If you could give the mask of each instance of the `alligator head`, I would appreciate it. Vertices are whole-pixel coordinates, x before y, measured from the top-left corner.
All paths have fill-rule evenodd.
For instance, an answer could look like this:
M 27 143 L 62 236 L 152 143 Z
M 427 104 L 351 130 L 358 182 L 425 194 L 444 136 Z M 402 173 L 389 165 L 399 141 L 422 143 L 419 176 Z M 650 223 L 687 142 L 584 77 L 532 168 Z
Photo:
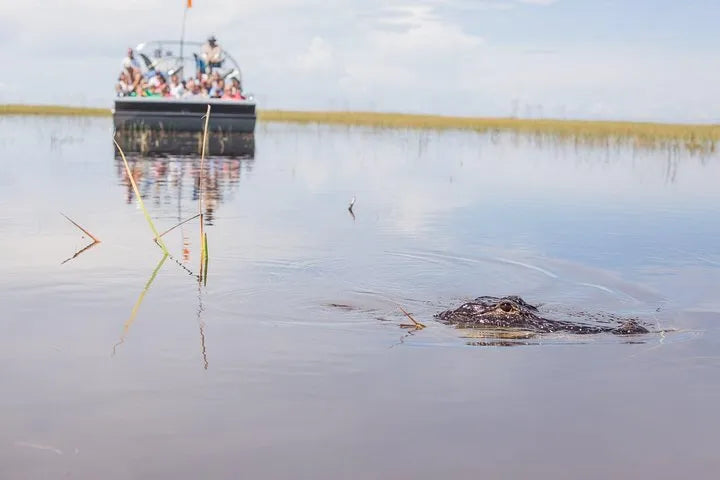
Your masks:
M 457 326 L 461 328 L 513 328 L 542 333 L 557 332 L 570 332 L 579 334 L 610 333 L 625 335 L 632 334 L 648 333 L 648 330 L 634 319 L 626 320 L 614 326 L 588 324 L 548 319 L 541 316 L 538 309 L 517 296 L 497 297 L 483 296 L 462 305 L 456 309 L 442 312 L 436 315 L 441 322 Z

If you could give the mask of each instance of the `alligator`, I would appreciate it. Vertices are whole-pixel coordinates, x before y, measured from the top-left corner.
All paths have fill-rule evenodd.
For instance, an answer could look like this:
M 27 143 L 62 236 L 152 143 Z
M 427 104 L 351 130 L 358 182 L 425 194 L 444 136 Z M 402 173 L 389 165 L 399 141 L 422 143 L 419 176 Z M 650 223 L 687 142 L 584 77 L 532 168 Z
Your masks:
M 441 322 L 463 328 L 508 328 L 539 333 L 566 332 L 578 334 L 587 334 L 610 333 L 620 335 L 645 334 L 650 332 L 636 319 L 625 319 L 618 321 L 613 325 L 575 323 L 569 321 L 548 319 L 541 316 L 537 307 L 526 302 L 518 296 L 495 297 L 489 296 L 481 296 L 454 309 L 441 312 L 435 315 Z

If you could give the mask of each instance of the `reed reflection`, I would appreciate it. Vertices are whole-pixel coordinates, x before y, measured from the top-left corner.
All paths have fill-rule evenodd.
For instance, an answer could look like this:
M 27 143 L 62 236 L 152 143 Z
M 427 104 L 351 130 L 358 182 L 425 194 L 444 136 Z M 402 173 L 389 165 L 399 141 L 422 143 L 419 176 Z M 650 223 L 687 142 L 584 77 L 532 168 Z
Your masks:
M 170 259 L 190 276 L 199 281 L 200 276 L 194 273 L 180 261 L 170 254 L 164 254 L 154 269 L 134 305 L 132 309 L 129 317 L 123 325 L 123 329 L 118 342 L 113 345 L 111 356 L 115 356 L 120 345 L 124 344 L 129 332 L 137 317 L 141 306 L 146 295 L 149 291 L 159 272 L 168 258 Z M 209 366 L 208 356 L 206 344 L 206 336 L 205 331 L 206 325 L 202 318 L 204 310 L 205 310 L 202 297 L 204 285 L 198 281 L 198 290 L 197 296 L 198 300 L 197 319 L 199 330 L 201 352 L 204 370 L 208 370 Z
M 169 256 L 168 254 L 163 254 L 163 256 L 153 271 L 149 279 L 146 283 L 131 311 L 130 317 L 128 319 L 124 324 L 122 333 L 118 342 L 113 345 L 112 354 L 114 356 L 118 347 L 123 344 L 137 316 L 140 307 L 146 295 L 153 283 L 158 273 Z
M 77 251 L 70 257 L 61 262 L 61 266 L 62 265 L 74 259 L 83 253 L 84 253 L 99 244 L 100 242 L 96 241 L 92 241 L 92 242 L 86 245 Z
M 205 331 L 206 324 L 202 319 L 202 315 L 204 311 L 204 306 L 202 300 L 202 287 L 198 281 L 198 301 L 197 320 L 198 324 L 201 343 L 201 352 L 203 360 L 203 367 L 206 371 L 208 369 L 209 365 L 207 354 Z

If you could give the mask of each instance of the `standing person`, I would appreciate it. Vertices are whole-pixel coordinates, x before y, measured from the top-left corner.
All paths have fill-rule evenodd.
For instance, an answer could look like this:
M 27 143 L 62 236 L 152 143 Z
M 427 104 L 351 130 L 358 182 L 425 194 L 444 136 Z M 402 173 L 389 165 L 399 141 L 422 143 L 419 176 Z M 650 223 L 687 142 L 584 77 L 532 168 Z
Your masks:
M 208 39 L 207 43 L 203 45 L 201 55 L 202 60 L 208 68 L 210 73 L 214 67 L 221 67 L 223 60 L 221 47 L 217 43 L 217 41 L 213 34 Z
M 127 56 L 123 59 L 122 64 L 123 69 L 127 70 L 132 76 L 133 71 L 140 71 L 140 64 L 138 60 L 134 56 L 134 52 L 132 48 L 128 48 L 127 52 Z

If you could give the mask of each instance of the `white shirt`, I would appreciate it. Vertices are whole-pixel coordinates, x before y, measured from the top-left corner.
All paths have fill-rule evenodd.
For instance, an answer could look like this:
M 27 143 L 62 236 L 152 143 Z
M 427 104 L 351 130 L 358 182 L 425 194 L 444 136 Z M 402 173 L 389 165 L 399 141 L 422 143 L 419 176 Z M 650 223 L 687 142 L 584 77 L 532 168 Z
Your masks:
M 204 44 L 202 48 L 202 55 L 205 60 L 212 63 L 217 63 L 221 61 L 222 51 L 219 45 L 215 44 L 214 48 L 208 44 Z
M 184 87 L 183 87 L 182 83 L 178 83 L 174 85 L 170 83 L 170 94 L 175 97 L 181 97 L 184 95 L 185 91 Z
M 140 65 L 136 57 L 131 58 L 129 57 L 125 57 L 122 62 L 122 67 L 125 69 L 135 68 L 136 69 L 140 69 Z

